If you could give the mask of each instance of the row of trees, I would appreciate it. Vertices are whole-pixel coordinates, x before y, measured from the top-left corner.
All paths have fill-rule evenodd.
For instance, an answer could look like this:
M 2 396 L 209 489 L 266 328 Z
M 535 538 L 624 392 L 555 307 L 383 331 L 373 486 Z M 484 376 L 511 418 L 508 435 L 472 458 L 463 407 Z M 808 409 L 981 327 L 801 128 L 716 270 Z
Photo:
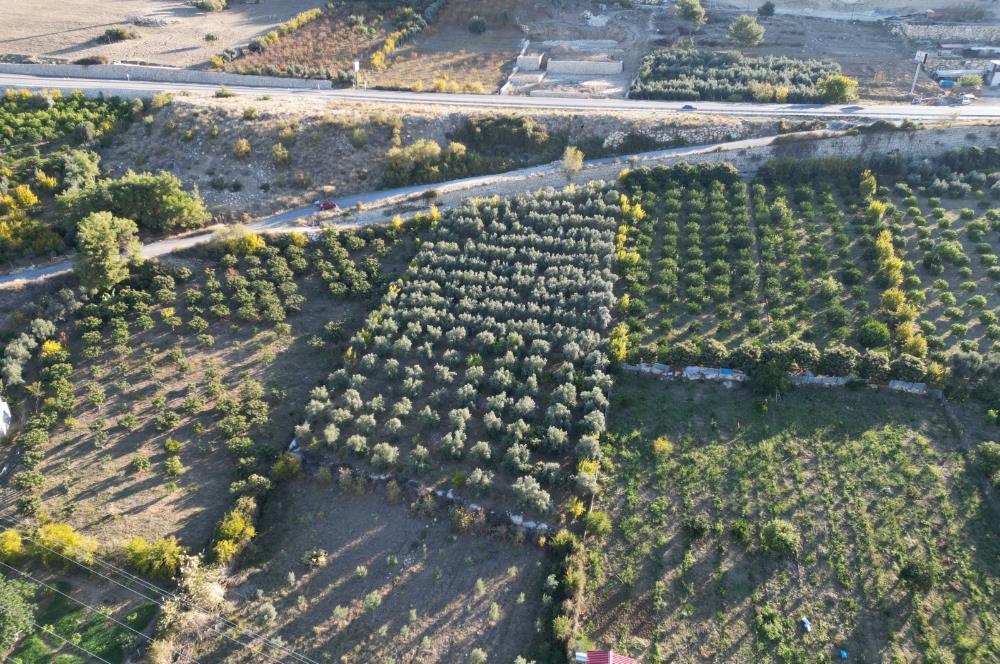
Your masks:
M 596 437 L 603 431 L 610 379 L 601 340 L 614 300 L 611 290 L 614 228 L 621 211 L 616 193 L 587 188 L 570 193 L 549 192 L 507 200 L 471 201 L 450 214 L 447 221 L 433 227 L 403 280 L 394 284 L 363 330 L 350 339 L 345 368 L 332 373 L 329 388 L 315 389 L 306 408 L 307 421 L 295 431 L 299 442 L 312 441 L 366 459 L 376 467 L 424 473 L 469 457 L 479 465 L 464 477 L 474 491 L 483 494 L 499 484 L 493 476 L 509 472 L 511 495 L 525 508 L 544 513 L 551 509 L 551 489 L 581 474 L 566 468 L 566 457 L 593 458 L 601 453 Z M 576 484 L 590 490 L 585 479 Z
M 799 103 L 822 102 L 833 103 L 850 101 L 856 91 L 856 82 L 843 76 L 839 65 L 830 61 L 800 60 L 783 56 L 747 57 L 735 52 L 712 53 L 690 49 L 653 51 L 644 58 L 638 76 L 630 94 L 636 98 L 655 99 L 736 101 L 770 101 Z

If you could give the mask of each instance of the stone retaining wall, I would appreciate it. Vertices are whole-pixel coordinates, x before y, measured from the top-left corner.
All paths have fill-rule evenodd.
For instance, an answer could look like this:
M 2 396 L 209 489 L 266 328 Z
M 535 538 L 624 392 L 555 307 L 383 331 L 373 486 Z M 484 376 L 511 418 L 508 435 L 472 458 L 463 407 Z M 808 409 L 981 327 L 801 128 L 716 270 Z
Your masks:
M 976 24 L 923 24 L 903 23 L 894 27 L 893 31 L 898 33 L 909 39 L 939 43 L 947 42 L 1000 43 L 1000 26 L 996 25 Z
M 553 74 L 584 75 L 615 75 L 623 72 L 623 61 L 608 61 L 598 60 L 594 61 L 582 60 L 554 60 L 550 58 L 546 65 L 546 71 Z
M 44 64 L 0 63 L 0 73 L 36 76 L 123 80 L 127 77 L 132 80 L 140 81 L 262 87 L 289 88 L 328 89 L 332 87 L 331 80 L 303 79 L 238 74 L 177 68 L 114 64 L 104 65 Z

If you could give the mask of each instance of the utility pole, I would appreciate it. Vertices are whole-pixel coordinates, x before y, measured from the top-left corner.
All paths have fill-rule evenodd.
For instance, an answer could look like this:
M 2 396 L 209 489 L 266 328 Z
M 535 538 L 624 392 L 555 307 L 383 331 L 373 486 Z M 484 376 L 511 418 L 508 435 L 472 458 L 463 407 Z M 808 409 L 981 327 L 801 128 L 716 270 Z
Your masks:
M 927 59 L 928 55 L 925 51 L 918 51 L 913 59 L 916 63 L 916 69 L 911 87 L 910 94 L 911 98 L 914 95 L 920 72 Z

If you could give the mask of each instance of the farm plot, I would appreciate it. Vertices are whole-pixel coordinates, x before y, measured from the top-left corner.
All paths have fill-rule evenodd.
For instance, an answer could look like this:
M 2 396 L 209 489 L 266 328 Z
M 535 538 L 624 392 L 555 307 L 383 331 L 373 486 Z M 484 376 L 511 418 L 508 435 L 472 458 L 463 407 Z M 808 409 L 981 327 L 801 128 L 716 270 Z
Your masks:
M 331 373 L 331 385 L 315 389 L 306 410 L 309 420 L 295 431 L 298 442 L 388 471 L 413 473 L 425 485 L 455 489 L 485 503 L 519 507 L 547 519 L 570 485 L 585 494 L 593 489 L 598 437 L 603 430 L 609 380 L 603 347 L 615 300 L 613 291 L 615 228 L 623 210 L 616 192 L 591 187 L 501 199 L 472 199 L 435 225 L 403 281 L 392 285 L 379 310 L 371 315 L 364 330 L 352 338 L 341 368 Z
M 797 390 L 762 412 L 751 392 L 623 377 L 616 382 L 605 452 L 614 469 L 597 506 L 610 512 L 616 527 L 606 540 L 593 540 L 588 566 L 595 583 L 589 594 L 582 632 L 594 642 L 651 661 L 805 661 L 834 658 L 841 647 L 859 661 L 986 661 L 1000 656 L 996 634 L 997 583 L 995 522 L 999 516 L 964 463 L 943 417 L 923 399 L 886 393 Z M 801 629 L 800 617 L 810 620 L 811 632 Z
M 905 283 L 912 287 L 922 307 L 919 323 L 931 350 L 953 349 L 983 353 L 995 348 L 1000 336 L 998 317 L 1000 310 L 1000 268 L 998 264 L 1000 217 L 991 206 L 1000 189 L 992 187 L 1000 178 L 1000 160 L 995 149 L 984 151 L 972 149 L 952 152 L 934 166 L 928 162 L 912 165 L 912 175 L 893 187 L 891 199 L 897 208 L 894 235 L 914 265 L 914 270 Z
M 225 52 L 213 62 L 226 71 L 237 73 L 308 78 L 328 78 L 345 82 L 352 80 L 354 60 L 366 61 L 379 48 L 393 28 L 393 16 L 376 12 L 367 2 L 346 2 L 324 12 L 317 18 L 292 31 L 279 35 L 269 41 L 257 40 L 241 51 Z
M 942 163 L 979 163 L 980 170 L 963 173 L 910 165 L 912 187 L 886 166 L 879 176 L 885 184 L 853 162 L 770 162 L 748 188 L 726 166 L 632 171 L 623 176 L 622 188 L 651 212 L 626 233 L 623 245 L 632 262 L 624 274 L 629 287 L 619 304 L 628 340 L 625 358 L 657 360 L 676 366 L 729 364 L 749 371 L 759 366 L 761 345 L 781 345 L 780 354 L 798 368 L 825 374 L 926 381 L 968 393 L 967 379 L 981 387 L 983 375 L 968 376 L 969 368 L 996 346 L 998 310 L 995 238 L 998 218 L 984 189 L 996 181 L 995 153 L 961 151 Z M 938 195 L 943 189 L 960 198 L 945 204 Z M 924 214 L 939 220 L 933 229 Z M 948 379 L 951 371 L 965 378 Z
M 411 42 L 400 47 L 389 61 L 385 71 L 374 73 L 374 84 L 385 87 L 454 92 L 496 92 L 512 67 L 524 36 L 515 22 L 524 4 L 523 0 L 497 0 L 487 3 L 464 0 L 449 0 L 429 27 L 414 38 Z M 475 16 L 485 19 L 486 30 L 478 35 L 470 31 L 469 22 Z
M 413 251 L 412 239 L 393 228 L 360 234 L 328 232 L 320 243 L 309 247 L 304 236 L 292 234 L 269 247 L 256 235 L 236 236 L 210 259 L 187 258 L 177 268 L 148 263 L 114 292 L 81 305 L 67 289 L 51 307 L 66 322 L 57 324 L 53 313 L 25 311 L 24 332 L 5 347 L 3 370 L 7 396 L 26 420 L 16 423 L 15 448 L 24 467 L 11 478 L 11 487 L 23 491 L 16 504 L 22 516 L 44 514 L 94 535 L 112 552 L 131 537 L 175 536 L 192 551 L 202 551 L 233 494 L 259 493 L 273 459 L 285 445 L 294 421 L 284 403 L 305 399 L 312 381 L 322 378 L 312 358 L 319 349 L 336 346 L 364 319 L 365 302 L 399 271 Z
M 126 125 L 136 111 L 136 106 L 117 98 L 88 100 L 82 94 L 63 95 L 57 92 L 41 93 L 13 89 L 5 91 L 0 104 L 0 181 L 4 185 L 0 197 L 0 264 L 61 251 L 65 248 L 63 233 L 51 223 L 55 206 L 55 195 L 65 188 L 82 186 L 97 173 L 97 158 L 82 150 L 97 140 L 109 137 L 113 131 Z M 143 108 L 139 101 L 138 112 Z
M 548 563 L 542 551 L 530 543 L 517 544 L 467 533 L 457 535 L 446 520 L 428 521 L 410 516 L 405 506 L 386 504 L 392 497 L 376 494 L 358 495 L 352 488 L 345 490 L 326 480 L 299 481 L 278 492 L 265 509 L 257 545 L 248 557 L 240 583 L 230 593 L 240 619 L 262 626 L 270 638 L 278 636 L 296 651 L 323 661 L 324 654 L 335 654 L 343 662 L 399 661 L 458 662 L 474 661 L 476 650 L 493 660 L 513 663 L 516 657 L 529 654 L 534 639 Z M 218 651 L 199 656 L 199 661 L 252 661 L 251 653 L 230 653 L 228 642 L 220 642 Z
M 156 604 L 142 602 L 126 592 L 113 587 L 102 587 L 89 578 L 70 572 L 52 574 L 36 568 L 28 572 L 51 589 L 29 581 L 38 590 L 33 602 L 39 607 L 33 621 L 40 625 L 47 626 L 45 630 L 34 628 L 10 654 L 10 661 L 22 664 L 46 664 L 52 662 L 63 664 L 82 664 L 91 661 L 80 648 L 111 664 L 120 664 L 126 661 L 136 647 L 146 642 L 138 633 L 146 633 L 158 613 Z M 25 580 L 16 573 L 6 573 L 7 579 Z M 99 608 L 96 612 L 85 608 L 81 602 Z
M 840 66 L 831 61 L 803 60 L 787 57 L 769 56 L 756 58 L 746 57 L 737 52 L 710 53 L 693 50 L 658 50 L 648 54 L 641 64 L 638 77 L 630 92 L 631 97 L 643 99 L 655 99 L 780 102 L 803 103 L 823 101 L 824 97 L 820 82 L 827 78 L 841 73 Z

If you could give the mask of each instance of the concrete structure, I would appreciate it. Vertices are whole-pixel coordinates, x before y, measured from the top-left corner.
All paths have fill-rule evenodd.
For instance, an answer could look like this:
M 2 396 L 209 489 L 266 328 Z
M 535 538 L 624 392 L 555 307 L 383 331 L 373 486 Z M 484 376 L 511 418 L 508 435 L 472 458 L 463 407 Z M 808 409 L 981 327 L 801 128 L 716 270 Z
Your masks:
M 587 76 L 614 75 L 622 73 L 624 64 L 619 60 L 561 60 L 549 59 L 545 70 L 552 74 Z
M 5 437 L 10 431 L 12 423 L 12 414 L 9 405 L 0 397 L 0 438 Z
M 543 69 L 544 54 L 537 53 L 535 54 L 525 54 L 517 56 L 516 65 L 519 71 L 526 72 L 531 72 Z
M 284 88 L 307 89 L 332 89 L 332 82 L 327 80 L 232 74 L 228 73 L 177 68 L 119 64 L 96 65 L 0 63 L 0 73 L 39 76 L 114 80 L 128 80 L 158 82 Z

